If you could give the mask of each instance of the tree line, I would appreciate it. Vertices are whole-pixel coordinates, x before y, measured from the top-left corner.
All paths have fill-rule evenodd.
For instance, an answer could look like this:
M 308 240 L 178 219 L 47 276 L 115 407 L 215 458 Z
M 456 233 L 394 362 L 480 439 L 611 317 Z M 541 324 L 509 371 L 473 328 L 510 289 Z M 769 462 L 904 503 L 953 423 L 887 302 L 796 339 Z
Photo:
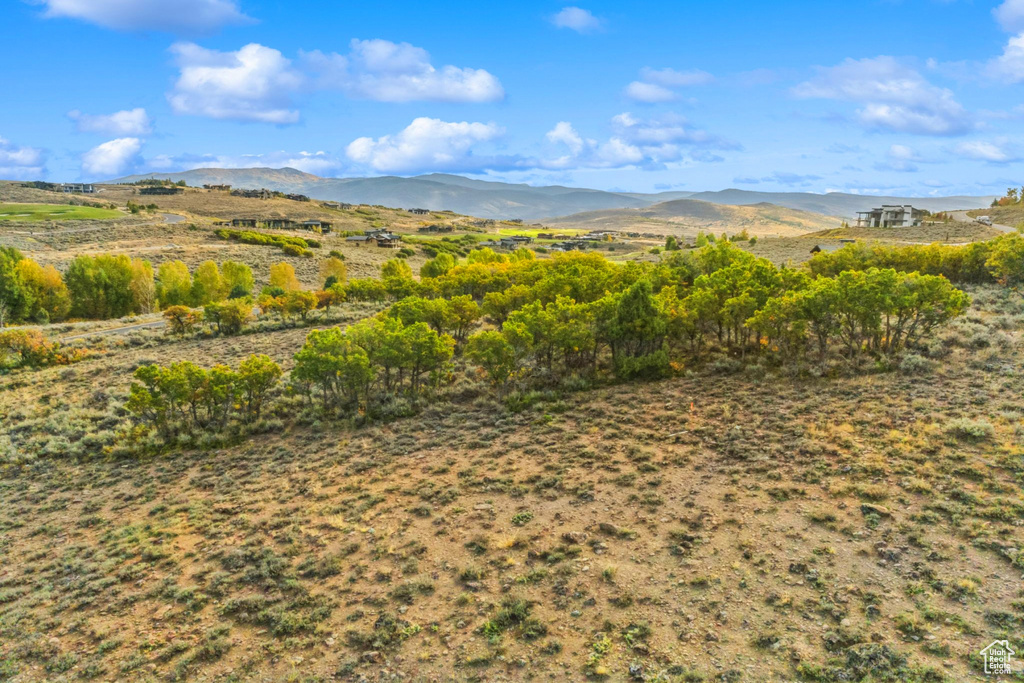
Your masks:
M 572 377 L 659 378 L 722 353 L 779 365 L 800 361 L 822 361 L 831 354 L 889 356 L 920 342 L 966 310 L 970 299 L 944 276 L 875 267 L 817 276 L 810 268 L 779 267 L 724 240 L 700 249 L 667 253 L 656 263 L 614 263 L 599 255 L 573 252 L 536 260 L 530 251 L 506 255 L 480 250 L 461 264 L 443 252 L 423 266 L 419 281 L 400 258 L 383 264 L 381 278 L 328 285 L 341 296 L 358 299 L 375 282 L 374 296 L 393 302 L 379 314 L 343 329 L 336 327 L 311 331 L 295 356 L 287 387 L 316 409 L 334 415 L 376 415 L 398 397 L 416 401 L 425 393 L 432 396 L 454 377 L 458 359 L 481 373 L 502 395 L 511 389 L 556 385 Z M 133 403 L 132 411 L 160 429 L 157 420 L 176 415 L 181 423 L 203 426 L 223 424 L 226 413 L 197 399 L 185 405 L 177 398 L 162 418 L 149 411 L 149 402 Z M 133 395 L 151 387 L 160 371 L 141 368 Z M 227 417 L 244 419 L 237 410 Z
M 63 274 L 52 265 L 43 266 L 10 247 L 0 247 L 0 329 L 10 325 L 27 323 L 46 324 L 72 319 L 109 319 L 164 310 L 174 330 L 181 333 L 205 320 L 224 333 L 237 332 L 248 319 L 255 302 L 266 311 L 305 317 L 312 309 L 329 307 L 345 300 L 346 266 L 336 251 L 321 263 L 322 290 L 304 293 L 291 264 L 281 263 L 271 265 L 269 283 L 257 296 L 252 269 L 245 263 L 204 261 L 193 272 L 182 260 L 162 263 L 155 273 L 151 262 L 122 255 L 81 255 L 72 260 Z

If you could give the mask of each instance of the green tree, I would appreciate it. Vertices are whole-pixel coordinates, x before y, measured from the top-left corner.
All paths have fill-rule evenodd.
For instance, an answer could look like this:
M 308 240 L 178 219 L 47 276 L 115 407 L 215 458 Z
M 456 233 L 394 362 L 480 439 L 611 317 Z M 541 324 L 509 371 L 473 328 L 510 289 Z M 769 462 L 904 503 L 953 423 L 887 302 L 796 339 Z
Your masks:
M 75 317 L 95 319 L 119 318 L 135 312 L 135 304 L 131 286 L 133 275 L 131 259 L 125 255 L 100 255 L 95 257 L 89 256 L 78 256 L 70 263 L 65 278 L 72 302 L 71 314 Z
M 252 302 L 247 299 L 230 299 L 219 302 L 211 302 L 204 307 L 204 319 L 216 326 L 218 333 L 228 335 L 238 334 L 248 322 L 252 315 Z
M 314 293 L 302 290 L 291 290 L 285 293 L 283 308 L 284 313 L 288 316 L 298 315 L 304 322 L 307 318 L 309 313 L 317 307 L 318 299 Z
M 407 262 L 402 259 L 391 259 L 382 264 L 381 269 L 381 279 L 386 281 L 393 278 L 407 280 L 413 279 L 413 271 Z
M 204 306 L 212 302 L 219 301 L 225 298 L 229 292 L 218 266 L 214 261 L 208 260 L 200 264 L 193 275 L 190 297 L 193 306 Z
M 65 319 L 70 311 L 71 305 L 70 294 L 59 271 L 51 265 L 43 267 L 31 259 L 22 258 L 16 265 L 24 287 L 28 292 L 32 303 L 28 318 L 40 322 L 58 322 Z
M 515 350 L 502 333 L 493 330 L 489 330 L 475 334 L 469 338 L 466 349 L 466 359 L 480 366 L 486 373 L 492 384 L 503 394 L 508 382 L 516 373 L 518 369 L 517 356 Z
M 186 264 L 179 260 L 161 263 L 158 272 L 157 297 L 162 307 L 177 306 L 184 306 L 190 303 L 192 283 L 191 275 Z
M 249 422 L 260 419 L 262 411 L 270 392 L 276 385 L 283 373 L 279 365 L 266 355 L 260 354 L 251 356 L 240 364 L 238 375 L 238 388 L 242 403 L 242 410 L 245 421 Z
M 420 271 L 421 278 L 433 278 L 440 277 L 446 274 L 456 266 L 456 259 L 451 254 L 444 252 L 440 252 L 432 259 L 425 262 Z
M 221 272 L 228 297 L 234 299 L 251 296 L 254 289 L 254 278 L 251 268 L 243 263 L 232 261 L 226 261 L 221 264 Z
M 18 265 L 24 258 L 20 252 L 12 247 L 0 247 L 0 329 L 13 322 L 19 321 L 30 312 L 33 303 L 31 291 L 27 288 Z
M 341 409 L 347 407 L 358 410 L 362 398 L 366 399 L 374 374 L 366 351 L 354 343 L 344 332 L 337 328 L 311 331 L 303 347 L 295 356 L 295 365 L 291 374 L 292 380 L 309 387 L 311 396 L 318 395 L 323 407 L 330 409 Z

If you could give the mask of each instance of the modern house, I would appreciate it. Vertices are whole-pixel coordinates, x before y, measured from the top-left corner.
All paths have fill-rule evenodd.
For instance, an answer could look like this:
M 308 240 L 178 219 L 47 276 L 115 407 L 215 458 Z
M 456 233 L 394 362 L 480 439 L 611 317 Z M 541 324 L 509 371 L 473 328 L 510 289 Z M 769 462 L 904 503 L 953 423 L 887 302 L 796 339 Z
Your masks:
M 234 227 L 238 227 L 255 228 L 257 225 L 257 219 L 237 218 L 233 218 L 229 223 Z
M 401 236 L 393 233 L 384 233 L 376 235 L 377 247 L 384 248 L 397 249 L 401 248 Z
M 302 228 L 315 232 L 330 233 L 332 229 L 332 223 L 318 220 L 309 220 L 302 223 Z
M 925 212 L 910 205 L 883 205 L 882 207 L 863 212 L 858 212 L 857 227 L 880 227 L 884 228 L 901 227 L 911 227 L 920 224 Z
M 230 192 L 232 185 L 210 184 L 204 184 L 203 187 L 208 190 L 215 191 L 221 191 Z
M 91 184 L 73 183 L 61 183 L 55 187 L 55 191 L 65 193 L 88 194 L 92 194 L 96 192 L 95 186 Z

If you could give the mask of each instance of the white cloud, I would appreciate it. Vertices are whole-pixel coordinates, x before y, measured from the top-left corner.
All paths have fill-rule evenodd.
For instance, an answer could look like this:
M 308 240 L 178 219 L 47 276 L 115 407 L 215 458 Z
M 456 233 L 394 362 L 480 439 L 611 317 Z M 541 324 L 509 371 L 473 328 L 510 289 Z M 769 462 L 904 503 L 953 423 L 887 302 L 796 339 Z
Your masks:
M 107 115 L 92 115 L 84 114 L 77 110 L 69 112 L 68 116 L 76 122 L 78 131 L 83 132 L 99 133 L 107 135 L 133 136 L 144 135 L 151 133 L 151 121 L 145 109 L 141 108 L 120 111 Z
M 1005 0 L 1003 3 L 993 10 L 994 15 L 1005 31 L 1012 32 L 1024 31 L 1024 0 Z
M 73 18 L 116 30 L 153 30 L 188 34 L 203 33 L 231 24 L 248 23 L 252 20 L 242 14 L 235 0 L 41 0 L 46 7 L 44 16 L 52 18 Z
M 450 102 L 486 102 L 500 100 L 504 97 L 504 90 L 496 77 L 482 69 L 464 68 L 448 65 L 436 68 L 432 65 L 427 51 L 407 43 L 396 43 L 385 40 L 353 40 L 350 45 L 350 53 L 346 56 L 335 53 L 327 54 L 317 51 L 302 54 L 305 66 L 318 75 L 317 85 L 322 88 L 337 88 L 355 97 L 386 102 L 433 101 Z
M 348 145 L 346 152 L 351 160 L 382 173 L 411 173 L 423 171 L 466 171 L 493 168 L 507 163 L 493 156 L 477 157 L 473 155 L 473 147 L 478 144 L 495 140 L 504 134 L 504 129 L 493 123 L 465 122 L 446 122 L 435 118 L 419 117 L 399 133 L 378 138 L 362 137 L 355 140 Z
M 562 121 L 557 123 L 555 127 L 546 134 L 546 139 L 550 142 L 556 144 L 563 144 L 567 146 L 573 154 L 578 154 L 583 150 L 585 143 L 583 139 L 569 122 Z
M 679 99 L 679 95 L 673 91 L 660 85 L 638 81 L 633 81 L 627 87 L 625 91 L 626 96 L 636 101 L 646 103 L 660 103 L 673 101 Z
M 230 155 L 190 154 L 173 156 L 169 155 L 160 155 L 147 159 L 145 163 L 146 168 L 155 171 L 181 171 L 202 168 L 283 168 L 288 167 L 318 175 L 333 175 L 344 169 L 346 165 L 344 161 L 324 151 L 310 152 L 303 151 L 295 153 L 282 150 L 264 154 Z
M 892 144 L 887 152 L 885 160 L 875 164 L 874 169 L 882 171 L 915 172 L 918 170 L 917 164 L 924 161 L 918 152 L 908 146 L 899 144 Z
M 300 112 L 291 108 L 290 95 L 303 85 L 303 77 L 279 51 L 254 43 L 246 45 L 236 52 L 223 52 L 206 49 L 192 43 L 178 43 L 171 48 L 181 72 L 172 92 L 168 93 L 168 100 L 176 113 L 206 116 L 211 118 L 254 121 L 277 124 L 296 123 Z
M 685 87 L 711 84 L 715 79 L 713 75 L 705 71 L 697 69 L 685 71 L 678 71 L 672 68 L 654 69 L 645 66 L 640 73 L 642 80 L 667 87 Z
M 987 65 L 988 74 L 994 79 L 1014 83 L 1024 82 L 1024 32 L 1010 39 L 1004 49 L 1003 54 L 989 61 Z
M 672 68 L 654 69 L 645 66 L 640 72 L 641 80 L 630 82 L 625 91 L 626 96 L 636 101 L 646 103 L 659 103 L 679 100 L 679 95 L 673 88 L 689 87 L 710 84 L 716 79 L 710 74 L 701 70 L 678 71 Z
M 45 154 L 41 149 L 24 146 L 17 146 L 0 136 L 0 177 L 5 179 L 20 180 L 37 179 L 42 177 L 46 174 L 45 161 Z
M 597 31 L 603 28 L 604 22 L 589 11 L 575 6 L 567 6 L 551 18 L 551 22 L 557 27 L 562 28 L 567 28 L 582 33 L 588 33 Z
M 82 158 L 82 171 L 85 176 L 95 179 L 107 179 L 124 173 L 140 163 L 139 153 L 142 147 L 142 142 L 139 138 L 127 137 L 112 140 L 99 145 L 85 153 Z
M 969 141 L 960 144 L 954 149 L 955 153 L 962 157 L 969 159 L 994 163 L 998 164 L 1018 161 L 1020 157 L 1008 151 L 1005 146 L 991 142 L 981 141 Z
M 857 118 L 862 125 L 870 129 L 885 130 L 925 135 L 943 136 L 964 134 L 974 127 L 971 115 L 956 100 L 951 91 L 931 84 L 917 71 L 891 57 L 881 57 L 858 60 L 848 59 L 839 65 L 831 68 L 819 68 L 816 77 L 797 86 L 793 92 L 797 97 L 829 99 L 856 102 L 862 106 L 857 111 Z
M 639 119 L 628 112 L 612 117 L 611 124 L 612 135 L 606 142 L 584 138 L 567 122 L 559 122 L 546 136 L 549 142 L 565 145 L 570 153 L 560 157 L 541 160 L 537 165 L 552 170 L 561 170 L 577 168 L 618 168 L 633 166 L 650 169 L 663 168 L 667 163 L 683 161 L 688 158 L 699 161 L 717 161 L 722 159 L 708 153 L 709 149 L 737 149 L 738 145 L 720 138 L 700 129 L 692 128 L 685 119 L 673 114 L 651 119 Z

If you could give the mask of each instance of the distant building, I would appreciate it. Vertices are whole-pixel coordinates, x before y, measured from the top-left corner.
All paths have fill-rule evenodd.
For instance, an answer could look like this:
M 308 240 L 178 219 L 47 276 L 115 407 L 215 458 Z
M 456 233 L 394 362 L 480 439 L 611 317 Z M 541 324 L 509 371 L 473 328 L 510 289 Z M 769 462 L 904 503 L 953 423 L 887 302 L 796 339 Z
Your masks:
M 230 185 L 208 184 L 204 184 L 203 187 L 208 190 L 215 191 L 221 191 L 230 192 L 232 186 Z
M 332 229 L 332 223 L 318 220 L 310 220 L 302 223 L 302 227 L 306 229 L 314 232 L 318 231 L 322 233 L 330 233 Z
M 354 235 L 346 238 L 346 242 L 353 244 L 358 247 L 368 243 L 371 241 L 371 238 L 365 235 Z
M 319 204 L 324 208 L 339 210 L 349 210 L 353 208 L 352 204 L 338 202 L 326 201 Z
M 880 227 L 884 228 L 903 227 L 910 227 L 920 225 L 925 212 L 910 205 L 883 205 L 882 207 L 863 212 L 858 212 L 857 227 Z
M 410 214 L 423 215 L 431 213 L 429 210 L 420 208 L 412 208 L 408 210 Z
M 95 186 L 91 184 L 73 183 L 62 183 L 55 186 L 54 190 L 58 192 L 84 194 L 91 194 L 96 193 Z
M 230 224 L 234 227 L 242 227 L 255 228 L 257 225 L 257 219 L 235 218 L 230 221 Z
M 268 219 L 264 221 L 265 227 L 276 229 L 291 229 L 296 227 L 296 222 L 290 219 L 278 218 L 273 219 Z
M 266 189 L 254 190 L 245 190 L 237 189 L 231 191 L 231 195 L 234 196 L 249 198 L 265 199 L 269 199 L 275 194 L 271 191 Z
M 385 233 L 376 235 L 377 246 L 381 248 L 397 249 L 401 248 L 401 237 L 402 236 L 390 233 Z
M 300 194 L 286 194 L 284 198 L 294 201 L 307 202 L 311 200 L 308 196 Z

